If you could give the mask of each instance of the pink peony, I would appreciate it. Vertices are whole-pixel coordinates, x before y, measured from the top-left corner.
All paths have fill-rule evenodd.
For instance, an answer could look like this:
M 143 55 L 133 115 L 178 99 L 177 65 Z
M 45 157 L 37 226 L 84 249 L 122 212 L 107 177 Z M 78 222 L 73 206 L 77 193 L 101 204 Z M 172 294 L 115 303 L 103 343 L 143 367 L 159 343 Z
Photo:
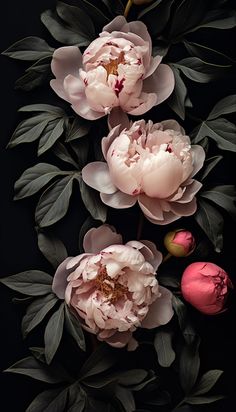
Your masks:
M 194 214 L 197 208 L 195 195 L 203 185 L 192 178 L 202 166 L 205 158 L 205 152 L 200 145 L 191 146 L 189 137 L 175 120 L 169 120 L 154 124 L 150 120 L 147 124 L 143 119 L 130 124 L 128 128 L 123 128 L 127 121 L 123 125 L 120 132 L 120 125 L 113 128 L 107 137 L 103 138 L 102 144 L 103 152 L 106 162 L 94 162 L 85 166 L 82 172 L 83 180 L 90 186 L 99 191 L 103 202 L 109 206 L 116 208 L 127 208 L 133 206 L 137 200 L 146 217 L 155 224 L 167 224 L 176 220 L 182 216 L 188 216 Z
M 213 315 L 224 311 L 224 308 L 229 291 L 233 286 L 226 272 L 221 268 L 215 264 L 208 262 L 196 262 L 189 265 L 184 271 L 181 282 L 181 288 L 184 299 L 201 312 L 208 315 Z
M 172 294 L 166 289 L 158 285 L 155 275 L 156 271 L 162 260 L 162 256 L 153 243 L 148 241 L 131 241 L 123 245 L 121 235 L 117 234 L 109 225 L 103 225 L 98 228 L 89 230 L 84 238 L 84 245 L 85 253 L 73 258 L 67 258 L 58 268 L 55 274 L 52 287 L 57 296 L 65 301 L 77 316 L 85 330 L 97 335 L 98 339 L 116 347 L 123 347 L 128 344 L 128 348 L 132 350 L 137 347 L 137 343 L 132 337 L 132 333 L 139 327 L 150 329 L 167 323 L 174 316 L 171 302 Z
M 185 257 L 192 253 L 195 248 L 196 243 L 194 238 L 191 232 L 188 231 L 183 229 L 178 229 L 180 230 L 172 231 L 167 233 L 164 239 L 164 243 L 166 248 L 170 254 L 176 257 Z
M 127 23 L 123 16 L 118 16 L 104 28 L 100 36 L 91 43 L 82 55 L 78 47 L 72 46 L 59 48 L 54 52 L 51 67 L 52 71 L 56 78 L 50 84 L 54 91 L 62 98 L 70 102 L 74 111 L 81 116 L 90 120 L 95 120 L 110 113 L 113 108 L 120 107 L 124 111 L 133 115 L 140 115 L 146 112 L 154 106 L 166 100 L 172 92 L 174 87 L 174 76 L 170 66 L 161 63 L 162 56 L 151 57 L 152 45 L 150 36 L 144 23 L 137 21 Z

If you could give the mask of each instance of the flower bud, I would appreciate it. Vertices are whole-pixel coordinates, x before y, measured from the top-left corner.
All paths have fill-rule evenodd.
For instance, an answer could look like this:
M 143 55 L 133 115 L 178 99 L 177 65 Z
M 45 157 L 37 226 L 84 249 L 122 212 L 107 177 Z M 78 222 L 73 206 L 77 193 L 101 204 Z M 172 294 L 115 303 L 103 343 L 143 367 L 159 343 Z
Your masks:
M 212 315 L 217 314 L 225 310 L 225 305 L 229 292 L 233 287 L 232 283 L 225 271 L 217 265 L 209 262 L 196 262 L 189 265 L 184 272 L 181 281 L 181 289 L 184 299 L 201 312 L 208 315 Z
M 185 257 L 192 253 L 195 247 L 196 243 L 194 238 L 191 232 L 188 231 L 183 229 L 179 229 L 181 230 L 172 231 L 167 233 L 164 239 L 164 244 L 166 248 L 170 254 L 176 257 Z

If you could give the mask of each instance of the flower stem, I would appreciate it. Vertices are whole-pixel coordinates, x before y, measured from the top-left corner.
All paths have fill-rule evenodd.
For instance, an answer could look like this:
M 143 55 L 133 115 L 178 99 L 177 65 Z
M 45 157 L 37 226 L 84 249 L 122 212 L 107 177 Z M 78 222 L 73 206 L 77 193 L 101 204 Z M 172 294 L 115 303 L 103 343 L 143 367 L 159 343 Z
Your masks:
M 170 259 L 172 256 L 172 255 L 173 254 L 169 253 L 163 258 L 162 263 L 163 263 Z
M 126 5 L 124 13 L 124 17 L 127 18 L 129 12 L 133 2 L 133 0 L 128 0 L 127 4 Z

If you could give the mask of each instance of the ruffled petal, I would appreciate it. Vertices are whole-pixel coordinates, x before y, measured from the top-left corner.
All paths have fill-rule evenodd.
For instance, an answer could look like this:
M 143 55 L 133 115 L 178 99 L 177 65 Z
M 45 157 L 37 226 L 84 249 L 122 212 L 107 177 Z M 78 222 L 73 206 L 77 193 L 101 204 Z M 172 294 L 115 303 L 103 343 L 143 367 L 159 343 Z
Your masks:
M 156 220 L 162 220 L 164 219 L 163 214 L 163 210 L 162 210 L 160 202 L 159 203 L 158 199 L 151 198 L 147 196 L 142 194 L 143 195 L 139 195 L 138 200 L 139 205 L 144 214 L 147 218 L 150 218 Z
M 197 209 L 197 205 L 196 198 L 192 198 L 194 199 L 191 202 L 187 203 L 181 203 L 173 202 L 171 205 L 171 211 L 176 215 L 180 217 L 185 216 L 189 216 L 195 213 Z
M 82 170 L 82 177 L 85 183 L 89 186 L 99 191 L 107 194 L 111 194 L 117 191 L 117 187 L 113 184 L 110 176 L 109 169 L 106 163 L 97 161 L 98 162 L 93 162 L 86 165 Z
M 97 228 L 93 228 L 88 231 L 85 235 L 83 241 L 83 245 L 85 252 L 97 254 L 98 253 L 105 248 L 111 245 L 118 244 L 122 244 L 122 237 L 121 235 L 116 233 L 115 229 L 111 226 L 105 224 Z
M 117 332 L 110 337 L 104 339 L 106 342 L 113 347 L 117 348 L 121 348 L 126 346 L 130 340 L 132 336 L 132 333 L 128 331 L 124 331 L 126 332 Z M 99 336 L 98 335 L 98 340 L 99 338 Z M 104 340 L 102 339 L 100 339 L 100 340 Z
M 154 56 L 156 57 L 151 57 L 151 60 L 150 65 L 145 75 L 144 79 L 145 79 L 152 75 L 155 71 L 161 62 L 163 57 L 161 56 Z
M 173 119 L 168 119 L 170 120 L 165 120 L 161 122 L 162 127 L 163 125 L 164 130 L 173 130 L 182 134 L 183 135 L 185 135 L 185 131 L 181 125 L 175 120 Z
M 172 306 L 172 294 L 169 290 L 165 288 L 160 286 L 159 288 L 161 295 L 160 297 L 159 297 L 150 305 L 149 310 L 147 315 L 142 322 L 141 327 L 149 329 L 152 329 L 157 327 L 163 325 L 167 324 L 171 319 L 174 313 Z
M 51 65 L 51 69 L 56 78 L 63 79 L 69 74 L 74 75 L 78 77 L 79 73 L 79 68 L 82 67 L 82 55 L 78 47 L 74 46 L 68 46 L 66 47 L 62 47 L 55 50 L 53 54 Z
M 110 33 L 114 31 L 122 31 L 123 26 L 127 23 L 127 22 L 124 16 L 118 15 L 120 16 L 115 17 L 112 21 L 103 27 L 103 32 L 108 32 Z
M 191 151 L 193 158 L 193 169 L 192 173 L 190 177 L 194 176 L 202 167 L 204 163 L 205 159 L 205 152 L 202 146 L 198 145 L 195 145 L 191 146 Z
M 137 197 L 136 196 L 132 196 L 119 191 L 116 192 L 112 194 L 108 194 L 102 193 L 100 195 L 102 201 L 107 205 L 113 208 L 120 209 L 128 208 L 133 206 L 136 202 L 137 201 Z
M 151 109 L 151 108 L 157 104 L 157 95 L 154 93 L 141 93 L 140 97 L 138 98 L 130 99 L 128 102 L 127 112 L 132 115 L 141 115 L 145 113 Z M 129 107 L 134 105 L 134 108 Z
M 67 283 L 67 278 L 70 272 L 66 267 L 68 263 L 72 258 L 68 257 L 59 265 L 54 276 L 52 284 L 52 291 L 56 294 L 59 299 L 64 299 L 65 297 L 65 292 L 68 282 Z
M 120 130 L 120 124 L 116 125 L 118 126 L 113 127 L 108 135 L 102 139 L 102 151 L 105 159 L 107 159 L 107 153 L 109 149 L 110 146 L 114 140 L 118 137 Z

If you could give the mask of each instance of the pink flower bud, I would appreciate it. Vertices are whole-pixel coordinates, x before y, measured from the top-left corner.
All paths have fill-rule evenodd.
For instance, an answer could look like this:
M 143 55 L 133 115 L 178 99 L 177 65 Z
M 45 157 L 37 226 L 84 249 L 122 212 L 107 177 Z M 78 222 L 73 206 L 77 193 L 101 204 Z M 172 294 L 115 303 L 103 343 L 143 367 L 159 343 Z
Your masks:
M 184 271 L 181 282 L 181 288 L 184 299 L 201 312 L 205 314 L 212 315 L 222 312 L 224 309 L 229 290 L 233 288 L 232 282 L 225 271 L 217 265 L 210 262 L 196 262 L 189 265 Z
M 185 257 L 192 253 L 195 247 L 196 243 L 192 233 L 186 230 L 180 229 L 181 230 L 172 231 L 167 233 L 164 239 L 164 244 L 166 248 L 170 254 L 176 257 Z

